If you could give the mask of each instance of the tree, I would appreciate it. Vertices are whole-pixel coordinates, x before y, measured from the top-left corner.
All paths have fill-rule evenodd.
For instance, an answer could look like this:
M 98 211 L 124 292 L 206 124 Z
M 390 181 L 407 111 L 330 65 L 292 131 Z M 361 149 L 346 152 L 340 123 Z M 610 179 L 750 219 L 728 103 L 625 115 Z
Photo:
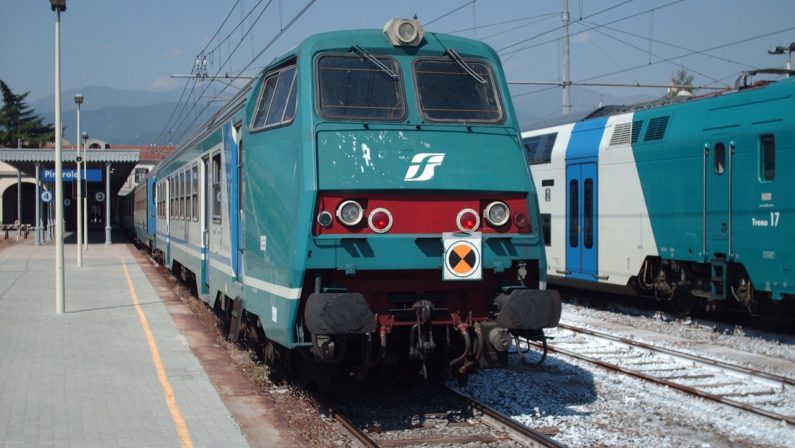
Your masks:
M 693 76 L 688 73 L 685 67 L 681 67 L 679 71 L 675 73 L 671 80 L 671 87 L 669 87 L 667 95 L 670 96 L 688 96 L 693 95 L 694 88 L 693 85 Z
M 44 124 L 43 118 L 39 116 L 26 104 L 25 100 L 30 92 L 18 95 L 14 94 L 4 82 L 0 79 L 0 87 L 4 104 L 0 111 L 0 145 L 8 147 L 17 147 L 18 140 L 22 140 L 22 146 L 39 147 L 54 140 L 55 127 L 51 124 Z

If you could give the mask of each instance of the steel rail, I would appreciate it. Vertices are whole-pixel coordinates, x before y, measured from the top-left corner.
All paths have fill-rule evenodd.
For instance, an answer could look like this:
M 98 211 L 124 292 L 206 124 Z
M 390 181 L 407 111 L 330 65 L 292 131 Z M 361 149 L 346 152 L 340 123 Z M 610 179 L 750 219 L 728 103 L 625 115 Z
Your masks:
M 706 399 L 724 404 L 779 421 L 784 421 L 791 425 L 795 425 L 795 417 L 776 413 L 762 409 L 752 405 L 727 398 L 722 395 L 709 393 L 699 389 L 672 381 L 626 368 L 605 361 L 581 354 L 549 344 L 547 349 L 551 352 L 554 352 L 562 354 L 600 366 L 609 370 L 616 371 L 657 384 L 664 385 L 677 390 Z M 576 327 L 567 326 L 570 331 L 577 332 Z M 649 346 L 648 350 L 657 350 L 659 347 Z M 538 343 L 531 341 L 526 341 L 538 347 Z M 564 325 L 558 325 L 563 329 Z M 595 337 L 601 336 L 590 334 Z M 587 331 L 583 334 L 589 334 Z
M 790 385 L 795 385 L 795 378 L 770 373 L 722 361 L 707 358 L 664 347 L 657 346 L 627 338 L 612 335 L 598 331 L 575 326 L 568 324 L 560 323 L 557 327 L 579 333 L 587 334 L 638 347 L 663 353 L 677 357 L 684 358 L 696 362 L 733 371 Z
M 521 443 L 521 440 L 529 440 L 535 444 L 531 446 L 538 446 L 556 448 L 562 448 L 566 447 L 548 436 L 525 425 L 520 423 L 515 420 L 484 404 L 467 394 L 448 387 L 445 387 L 446 391 L 460 399 L 466 401 L 469 406 L 481 412 L 499 426 L 496 428 L 507 432 L 515 440 Z

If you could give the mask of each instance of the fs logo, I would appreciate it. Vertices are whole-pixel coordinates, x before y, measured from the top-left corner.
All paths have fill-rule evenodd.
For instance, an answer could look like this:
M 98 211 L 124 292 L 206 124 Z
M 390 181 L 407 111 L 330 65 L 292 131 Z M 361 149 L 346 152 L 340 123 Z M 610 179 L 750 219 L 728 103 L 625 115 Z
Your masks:
M 435 167 L 441 165 L 444 159 L 445 155 L 444 153 L 419 153 L 414 156 L 404 178 L 404 181 L 426 181 L 432 179 L 435 173 Z

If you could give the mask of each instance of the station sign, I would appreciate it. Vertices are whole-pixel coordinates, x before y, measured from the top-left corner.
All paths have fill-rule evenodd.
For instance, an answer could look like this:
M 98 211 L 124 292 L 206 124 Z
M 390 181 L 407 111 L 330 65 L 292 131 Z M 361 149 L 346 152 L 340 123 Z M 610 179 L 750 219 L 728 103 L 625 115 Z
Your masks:
M 43 191 L 41 194 L 41 200 L 46 203 L 50 202 L 52 200 L 53 196 L 51 192 L 49 191 Z
M 98 202 L 103 202 L 105 199 L 105 193 L 101 192 L 97 192 L 95 195 L 95 200 Z
M 89 169 L 81 171 L 84 180 L 91 182 L 102 182 L 102 169 Z M 64 169 L 62 172 L 62 177 L 64 182 L 71 182 L 77 179 L 77 169 Z M 55 171 L 54 169 L 43 169 L 43 177 L 42 181 L 47 182 L 54 182 L 56 178 Z

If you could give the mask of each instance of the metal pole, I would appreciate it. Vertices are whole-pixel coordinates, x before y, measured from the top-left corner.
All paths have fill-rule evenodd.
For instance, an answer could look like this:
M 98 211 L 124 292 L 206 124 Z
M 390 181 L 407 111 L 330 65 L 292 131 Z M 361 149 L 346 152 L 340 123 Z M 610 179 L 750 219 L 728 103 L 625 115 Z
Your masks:
M 88 228 L 87 209 L 88 185 L 86 179 L 85 189 L 85 195 L 82 199 L 83 203 L 83 246 L 84 250 L 88 251 L 88 246 L 87 242 L 88 238 L 88 233 L 87 226 Z M 87 179 L 87 140 L 83 145 L 83 172 L 86 173 L 86 177 Z
M 562 0 L 563 44 L 563 98 L 562 113 L 567 116 L 570 112 L 571 105 L 570 96 L 571 82 L 570 78 L 569 41 L 569 32 L 568 28 L 570 16 L 569 15 L 568 0 Z
M 64 198 L 63 185 L 62 154 L 61 102 L 60 57 L 60 9 L 56 9 L 55 37 L 55 154 L 55 226 L 56 260 L 56 314 L 64 314 L 65 307 L 64 249 L 63 245 L 64 223 L 64 211 L 63 202 Z
M 35 245 L 42 245 L 41 224 L 41 215 L 40 204 L 41 200 L 40 179 L 40 163 L 36 161 L 35 166 L 35 183 L 36 181 L 35 190 L 36 201 L 35 204 L 35 225 L 34 229 L 35 233 Z
M 21 191 L 22 187 L 21 176 L 21 170 L 17 169 L 17 221 L 16 219 L 17 227 L 17 241 L 21 240 L 21 230 L 22 226 L 21 211 L 21 197 L 22 199 Z M 18 139 L 18 148 L 21 148 L 21 143 Z
M 105 235 L 106 237 L 105 242 L 106 246 L 111 244 L 111 204 L 110 181 L 111 169 L 111 165 L 108 161 L 106 164 L 106 193 L 105 197 L 106 205 L 106 218 Z
M 82 180 L 80 154 L 80 102 L 76 101 L 77 109 L 77 138 L 76 143 L 77 185 L 77 226 L 76 233 L 77 237 L 76 241 L 77 255 L 77 266 L 81 268 L 83 264 L 82 255 L 82 240 L 83 236 L 82 229 Z

